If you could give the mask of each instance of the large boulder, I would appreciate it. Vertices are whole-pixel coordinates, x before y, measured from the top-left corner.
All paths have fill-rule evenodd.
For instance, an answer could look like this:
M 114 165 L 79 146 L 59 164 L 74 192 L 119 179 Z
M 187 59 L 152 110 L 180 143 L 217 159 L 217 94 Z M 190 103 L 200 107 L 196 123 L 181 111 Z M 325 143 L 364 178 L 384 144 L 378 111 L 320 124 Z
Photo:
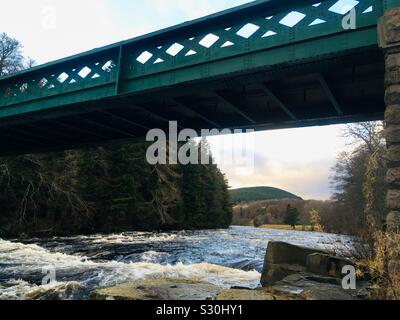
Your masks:
M 275 294 L 283 293 L 297 295 L 297 299 L 310 300 L 357 300 L 357 296 L 355 292 L 351 292 L 343 290 L 340 284 L 340 280 L 335 278 L 308 274 L 294 274 L 283 279 L 270 288 Z
M 98 289 L 93 292 L 90 297 L 91 300 L 209 300 L 214 299 L 221 290 L 221 288 L 211 284 L 188 279 L 175 279 L 161 278 L 159 279 L 153 279 L 131 282 L 108 288 Z
M 225 301 L 235 301 L 262 300 L 271 301 L 276 299 L 272 293 L 265 290 L 265 291 L 260 290 L 238 289 L 227 289 L 223 290 L 217 295 L 216 300 Z
M 342 273 L 343 267 L 348 266 L 354 266 L 353 262 L 349 259 L 323 254 L 316 253 L 307 256 L 307 262 L 306 267 L 307 271 L 313 273 L 321 275 L 335 277 L 340 278 L 343 276 Z
M 306 248 L 301 247 L 282 242 L 269 242 L 264 262 L 264 266 L 261 281 L 263 287 L 272 285 L 289 275 L 305 271 L 308 256 L 315 253 L 328 254 L 332 252 L 325 250 Z

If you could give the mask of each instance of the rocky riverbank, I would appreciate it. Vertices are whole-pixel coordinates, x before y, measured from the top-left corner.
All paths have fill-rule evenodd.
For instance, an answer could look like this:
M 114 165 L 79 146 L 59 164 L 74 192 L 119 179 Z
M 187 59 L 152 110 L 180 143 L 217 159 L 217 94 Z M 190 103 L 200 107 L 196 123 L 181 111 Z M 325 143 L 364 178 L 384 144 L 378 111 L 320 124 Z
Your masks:
M 266 253 L 260 288 L 255 289 L 243 288 L 236 288 L 224 289 L 218 286 L 194 279 L 184 279 L 162 278 L 131 282 L 109 288 L 97 289 L 91 295 L 91 299 L 100 300 L 352 300 L 367 299 L 369 284 L 359 279 L 356 290 L 343 290 L 342 285 L 342 267 L 347 266 L 352 266 L 353 262 L 345 258 L 339 257 L 328 251 L 300 247 L 281 242 L 270 242 Z

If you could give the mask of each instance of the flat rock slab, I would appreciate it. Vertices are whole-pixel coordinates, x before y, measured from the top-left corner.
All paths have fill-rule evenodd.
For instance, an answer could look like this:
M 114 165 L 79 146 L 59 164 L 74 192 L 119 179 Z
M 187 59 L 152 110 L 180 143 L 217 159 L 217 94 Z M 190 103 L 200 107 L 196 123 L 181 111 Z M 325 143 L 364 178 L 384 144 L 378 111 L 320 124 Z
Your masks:
M 217 295 L 216 300 L 225 301 L 243 301 L 247 300 L 256 301 L 260 301 L 266 300 L 264 301 L 285 300 L 299 300 L 302 298 L 299 296 L 297 296 L 290 293 L 278 292 L 274 292 L 265 288 L 260 289 L 251 290 L 247 289 L 231 289 L 223 290 Z
M 221 288 L 211 284 L 193 280 L 179 279 L 166 279 L 151 279 L 140 281 L 136 281 L 123 284 L 114 287 L 95 290 L 91 295 L 90 299 L 93 300 L 209 300 L 214 299 L 221 290 Z
M 337 278 L 320 276 L 309 274 L 295 274 L 287 277 L 273 286 L 269 288 L 272 292 L 279 293 L 293 294 L 300 299 L 309 300 L 357 300 L 357 293 L 353 291 L 346 291 L 342 289 L 340 282 Z

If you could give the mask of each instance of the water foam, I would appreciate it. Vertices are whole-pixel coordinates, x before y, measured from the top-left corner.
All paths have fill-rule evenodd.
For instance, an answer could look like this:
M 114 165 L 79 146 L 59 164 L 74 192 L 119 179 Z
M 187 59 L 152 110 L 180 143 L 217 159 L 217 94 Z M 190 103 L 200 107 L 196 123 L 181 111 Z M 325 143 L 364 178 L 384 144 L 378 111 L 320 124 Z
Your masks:
M 12 277 L 10 281 L 4 282 L 0 288 L 0 299 L 34 299 L 45 297 L 68 299 L 73 299 L 77 292 L 95 288 L 111 286 L 130 281 L 161 277 L 194 279 L 211 283 L 226 288 L 234 286 L 240 286 L 254 288 L 259 284 L 260 274 L 256 271 L 247 272 L 206 263 L 187 265 L 180 263 L 173 265 L 164 265 L 148 262 L 124 263 L 115 261 L 103 262 L 95 262 L 84 256 L 75 256 L 57 252 L 55 253 L 36 245 L 27 245 L 0 240 L 0 260 L 3 264 L 0 269 L 1 278 Z M 57 278 L 59 274 L 64 281 L 57 282 L 43 286 L 17 277 L 36 279 L 42 272 L 43 268 L 49 266 L 55 267 Z M 159 253 L 153 252 L 144 253 L 149 259 Z

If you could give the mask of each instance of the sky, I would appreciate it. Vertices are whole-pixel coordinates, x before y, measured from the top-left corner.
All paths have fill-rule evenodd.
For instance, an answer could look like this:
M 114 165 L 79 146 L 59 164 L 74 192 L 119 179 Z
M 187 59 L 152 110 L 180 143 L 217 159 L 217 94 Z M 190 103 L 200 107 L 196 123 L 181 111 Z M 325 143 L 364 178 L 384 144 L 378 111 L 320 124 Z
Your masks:
M 66 1 L 54 0 L 12 0 L 3 4 L 0 13 L 0 31 L 20 40 L 24 47 L 24 54 L 32 58 L 40 64 L 137 36 L 245 3 L 252 0 L 83 0 L 70 0 Z M 331 194 L 329 179 L 338 154 L 348 148 L 346 141 L 342 136 L 344 126 L 334 126 L 293 129 L 253 133 L 245 136 L 252 141 L 254 154 L 254 169 L 250 170 L 242 165 L 227 164 L 220 160 L 219 165 L 228 178 L 231 187 L 271 186 L 281 188 L 307 199 L 316 199 L 325 200 L 330 198 Z M 209 139 L 213 152 L 219 161 L 218 153 L 225 148 L 224 137 L 214 137 Z M 238 140 L 233 140 L 234 146 Z

